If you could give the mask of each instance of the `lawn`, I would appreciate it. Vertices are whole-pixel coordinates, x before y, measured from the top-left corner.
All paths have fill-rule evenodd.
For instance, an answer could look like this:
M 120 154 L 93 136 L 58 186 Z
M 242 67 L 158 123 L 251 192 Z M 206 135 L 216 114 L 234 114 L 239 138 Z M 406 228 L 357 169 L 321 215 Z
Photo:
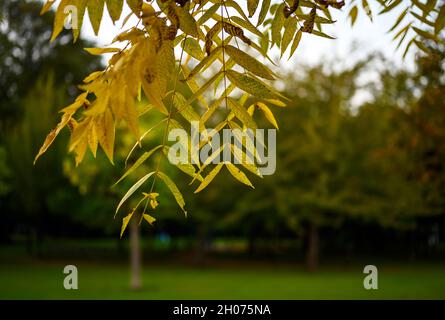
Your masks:
M 185 266 L 173 266 L 145 265 L 143 273 L 144 289 L 135 293 L 128 289 L 129 274 L 126 264 L 110 264 L 86 262 L 70 262 L 77 265 L 79 274 L 79 291 L 68 291 L 63 288 L 63 273 L 64 263 L 56 262 L 28 261 L 6 265 L 3 260 L 0 264 L 0 299 L 379 299 L 445 299 L 445 265 L 379 265 L 379 289 L 367 291 L 363 287 L 363 276 L 361 266 L 344 268 L 334 267 L 325 267 L 314 273 L 309 273 L 298 267 L 274 265 L 251 266 L 247 265 L 224 267 L 208 267 L 204 268 Z

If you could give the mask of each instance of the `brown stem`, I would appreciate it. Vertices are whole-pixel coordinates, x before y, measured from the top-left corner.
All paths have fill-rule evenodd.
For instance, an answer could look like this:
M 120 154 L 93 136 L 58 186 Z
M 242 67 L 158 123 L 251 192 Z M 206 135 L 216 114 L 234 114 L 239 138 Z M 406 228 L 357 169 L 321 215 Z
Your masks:
M 131 280 L 130 285 L 132 290 L 137 290 L 142 288 L 141 272 L 142 266 L 141 259 L 140 236 L 140 232 L 138 223 L 137 219 L 132 219 L 130 223 L 130 258 Z

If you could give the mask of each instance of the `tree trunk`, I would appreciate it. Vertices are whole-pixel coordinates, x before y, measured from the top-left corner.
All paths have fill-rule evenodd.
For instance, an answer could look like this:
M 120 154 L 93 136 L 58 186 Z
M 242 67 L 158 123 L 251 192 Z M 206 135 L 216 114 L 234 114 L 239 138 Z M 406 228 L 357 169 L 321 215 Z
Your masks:
M 311 271 L 315 270 L 318 266 L 319 262 L 319 234 L 318 229 L 316 225 L 312 223 L 311 222 L 308 229 L 307 238 L 307 249 L 306 264 L 307 268 Z
M 140 236 L 140 232 L 138 223 L 137 219 L 133 219 L 130 223 L 130 257 L 131 281 L 130 283 L 131 289 L 136 290 L 141 289 L 142 285 L 141 276 L 141 259 Z

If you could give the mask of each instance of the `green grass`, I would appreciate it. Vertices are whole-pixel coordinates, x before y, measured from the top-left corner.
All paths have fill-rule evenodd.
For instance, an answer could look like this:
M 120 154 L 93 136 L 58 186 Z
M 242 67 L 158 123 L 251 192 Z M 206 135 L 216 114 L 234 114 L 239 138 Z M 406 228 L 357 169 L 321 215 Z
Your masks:
M 173 266 L 155 266 L 145 265 L 143 273 L 144 290 L 132 292 L 128 287 L 129 275 L 127 265 L 90 263 L 73 261 L 69 263 L 77 265 L 79 274 L 79 291 L 68 291 L 63 288 L 63 269 L 66 263 L 34 261 L 13 262 L 7 266 L 4 261 L 0 263 L 0 299 L 445 299 L 445 265 L 390 265 L 382 264 L 379 268 L 379 290 L 364 290 L 362 283 L 364 276 L 362 272 L 363 266 L 350 267 L 346 269 L 337 267 L 326 267 L 315 273 L 309 273 L 297 267 L 273 265 L 265 266 L 214 267 L 200 268 Z

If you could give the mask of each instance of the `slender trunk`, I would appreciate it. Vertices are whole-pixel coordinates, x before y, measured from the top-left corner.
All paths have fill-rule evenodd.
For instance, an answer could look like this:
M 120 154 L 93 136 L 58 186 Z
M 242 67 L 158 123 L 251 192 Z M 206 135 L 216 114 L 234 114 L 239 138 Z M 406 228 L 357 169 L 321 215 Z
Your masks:
M 307 238 L 307 249 L 306 264 L 307 268 L 311 271 L 315 270 L 318 266 L 319 262 L 319 234 L 318 229 L 316 225 L 312 223 L 311 222 L 308 229 Z
M 131 280 L 130 285 L 132 290 L 136 290 L 141 289 L 142 285 L 141 276 L 141 259 L 140 236 L 140 232 L 138 223 L 137 219 L 133 219 L 130 223 L 130 258 Z

